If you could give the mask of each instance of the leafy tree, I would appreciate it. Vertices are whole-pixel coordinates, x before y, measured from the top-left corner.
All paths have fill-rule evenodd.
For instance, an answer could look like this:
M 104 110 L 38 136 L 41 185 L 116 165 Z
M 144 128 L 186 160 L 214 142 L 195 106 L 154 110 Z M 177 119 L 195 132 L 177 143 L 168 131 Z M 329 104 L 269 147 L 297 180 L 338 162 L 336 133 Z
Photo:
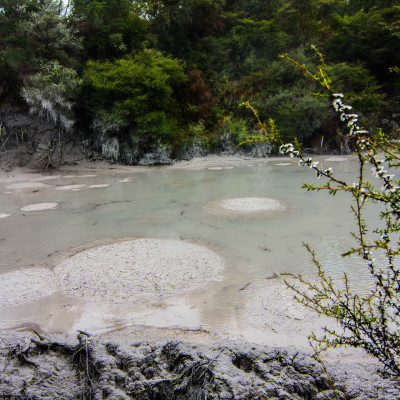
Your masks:
M 372 9 L 368 12 L 359 12 L 352 16 L 336 16 L 333 26 L 335 30 L 333 34 L 328 38 L 325 49 L 329 60 L 341 61 L 351 63 L 358 61 L 362 62 L 372 73 L 377 78 L 379 83 L 385 84 L 386 91 L 393 94 L 392 89 L 394 88 L 398 89 L 398 84 L 394 85 L 395 81 L 398 81 L 398 76 L 390 74 L 389 67 L 396 65 L 400 65 L 400 27 L 398 23 L 400 16 L 400 7 L 393 7 L 384 9 Z
M 81 44 L 74 31 L 68 26 L 66 21 L 61 17 L 59 3 L 51 0 L 40 2 L 18 1 L 14 2 L 9 1 L 0 15 L 0 26 L 6 26 L 6 33 L 0 40 L 1 51 L 0 56 L 0 67 L 3 72 L 1 82 L 3 88 L 12 88 L 14 94 L 20 92 L 20 87 L 29 75 L 37 72 L 43 65 L 52 60 L 57 60 L 62 64 L 70 67 L 75 66 L 81 49 Z M 4 94 L 9 90 L 5 89 Z
M 61 18 L 59 14 L 59 3 L 51 0 L 46 2 L 37 11 L 31 13 L 29 19 L 22 21 L 19 27 L 19 34 L 26 38 L 27 45 L 32 54 L 32 58 L 31 62 L 36 63 L 48 60 L 57 60 L 64 65 L 72 66 L 76 64 L 76 60 L 82 47 L 81 42 L 77 37 L 76 32 L 67 25 L 66 21 Z
M 133 51 L 142 49 L 147 33 L 147 24 L 145 20 L 140 17 L 138 8 L 134 6 L 130 0 L 72 0 L 72 12 L 73 20 L 83 39 L 86 59 L 107 59 L 118 58 Z
M 148 151 L 156 142 L 170 143 L 173 139 L 176 110 L 175 90 L 178 85 L 186 80 L 182 65 L 174 59 L 162 55 L 158 51 L 146 50 L 134 56 L 112 62 L 104 62 L 92 61 L 88 62 L 84 78 L 87 94 L 89 109 L 93 116 L 93 126 L 105 135 L 112 134 L 131 141 L 143 151 Z
M 333 85 L 338 91 L 345 93 L 349 104 L 360 113 L 360 120 L 365 126 L 374 127 L 379 126 L 379 118 L 376 117 L 387 110 L 389 106 L 381 86 L 366 68 L 360 63 L 356 64 L 341 63 L 329 66 L 328 71 L 332 79 Z
M 45 115 L 55 123 L 59 123 L 66 131 L 70 131 L 74 123 L 75 118 L 74 111 L 75 100 L 80 91 L 82 81 L 78 76 L 75 70 L 62 66 L 56 61 L 50 61 L 41 66 L 40 72 L 30 76 L 27 81 L 22 90 L 22 96 L 29 105 L 31 113 L 35 113 L 41 116 Z

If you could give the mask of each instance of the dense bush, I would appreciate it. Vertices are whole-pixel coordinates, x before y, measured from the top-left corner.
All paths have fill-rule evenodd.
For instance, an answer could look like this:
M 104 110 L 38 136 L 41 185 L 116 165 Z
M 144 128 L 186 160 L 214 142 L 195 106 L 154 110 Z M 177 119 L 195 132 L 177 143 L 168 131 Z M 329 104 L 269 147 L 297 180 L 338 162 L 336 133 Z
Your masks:
M 174 140 L 177 101 L 175 95 L 176 87 L 186 80 L 183 67 L 179 62 L 156 51 L 147 50 L 133 56 L 111 62 L 89 61 L 85 72 L 84 79 L 85 88 L 89 109 L 93 119 L 92 126 L 104 137 L 112 135 L 124 140 L 131 140 L 132 144 L 144 152 L 151 150 L 155 143 L 170 144 Z
M 323 150 L 338 150 L 343 143 L 336 133 L 337 124 L 326 103 L 317 102 L 310 94 L 318 90 L 313 83 L 305 83 L 296 69 L 284 67 L 277 56 L 284 51 L 296 59 L 311 66 L 314 72 L 317 65 L 309 51 L 309 43 L 315 43 L 322 47 L 332 67 L 330 73 L 337 87 L 348 94 L 349 102 L 358 109 L 363 122 L 374 131 L 382 119 L 388 120 L 387 126 L 393 125 L 399 110 L 400 96 L 400 78 L 388 70 L 399 64 L 399 8 L 394 0 L 377 1 L 373 0 L 255 0 L 249 1 L 193 0 L 143 1 L 117 0 L 72 0 L 66 3 L 55 0 L 0 0 L 0 102 L 20 104 L 22 88 L 33 81 L 28 77 L 43 73 L 43 65 L 56 61 L 63 67 L 75 70 L 80 78 L 86 80 L 85 88 L 77 97 L 77 131 L 90 131 L 96 137 L 100 132 L 126 141 L 120 145 L 129 153 L 153 151 L 151 147 L 167 146 L 173 157 L 182 153 L 183 149 L 191 147 L 193 126 L 202 127 L 196 137 L 210 150 L 218 149 L 226 138 L 226 121 L 231 120 L 251 128 L 251 120 L 237 105 L 248 100 L 259 109 L 261 119 L 272 117 L 281 127 L 282 135 L 290 139 L 297 136 L 312 148 L 325 137 Z M 128 81 L 127 90 L 117 86 L 120 78 Z M 101 80 L 105 77 L 111 81 L 107 87 Z M 168 71 L 167 62 L 178 65 Z M 128 92 L 133 86 L 137 86 L 137 92 Z M 141 73 L 146 79 L 139 79 Z
M 82 81 L 75 70 L 62 66 L 56 61 L 52 61 L 43 65 L 38 73 L 29 76 L 21 92 L 23 98 L 29 104 L 31 113 L 36 113 L 40 116 L 44 115 L 51 119 L 55 123 L 59 123 L 66 131 L 70 131 L 75 121 L 75 117 L 74 108 L 76 99 L 81 90 Z

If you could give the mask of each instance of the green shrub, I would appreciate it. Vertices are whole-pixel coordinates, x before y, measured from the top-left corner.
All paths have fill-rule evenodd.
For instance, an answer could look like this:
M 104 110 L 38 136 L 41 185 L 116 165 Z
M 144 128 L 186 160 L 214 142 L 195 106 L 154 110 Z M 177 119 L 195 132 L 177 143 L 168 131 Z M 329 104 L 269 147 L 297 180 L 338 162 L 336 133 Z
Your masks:
M 93 119 L 93 128 L 104 134 L 112 131 L 116 135 L 125 139 L 130 137 L 146 151 L 156 142 L 169 143 L 173 141 L 176 100 L 174 96 L 176 87 L 186 79 L 182 64 L 172 58 L 164 56 L 157 51 L 147 50 L 136 55 L 110 62 L 92 61 L 88 62 L 84 77 L 85 88 L 87 99 L 87 103 Z
M 74 110 L 75 100 L 81 89 L 82 81 L 75 70 L 62 66 L 56 61 L 52 61 L 44 64 L 39 73 L 29 76 L 22 90 L 21 94 L 23 98 L 30 106 L 30 112 L 36 113 L 40 116 L 45 115 L 50 118 L 56 123 L 60 123 L 65 130 L 69 131 L 74 123 L 75 119 Z

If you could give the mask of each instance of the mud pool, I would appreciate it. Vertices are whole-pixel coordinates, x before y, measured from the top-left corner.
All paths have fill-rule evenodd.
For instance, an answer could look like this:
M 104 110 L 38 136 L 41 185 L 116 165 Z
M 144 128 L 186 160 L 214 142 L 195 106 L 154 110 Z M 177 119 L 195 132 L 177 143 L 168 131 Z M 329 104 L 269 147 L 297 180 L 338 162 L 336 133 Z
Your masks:
M 46 267 L 50 273 L 58 264 L 79 251 L 128 239 L 147 238 L 181 241 L 205 247 L 223 258 L 226 266 L 222 272 L 200 287 L 181 294 L 169 295 L 135 303 L 109 303 L 96 296 L 95 301 L 82 297 L 72 297 L 56 289 L 58 285 L 45 275 L 39 280 L 55 287 L 45 296 L 33 296 L 30 302 L 0 304 L 0 329 L 15 329 L 33 327 L 45 332 L 69 332 L 79 329 L 95 333 L 100 333 L 135 325 L 197 329 L 244 337 L 249 336 L 244 315 L 247 301 L 259 286 L 282 273 L 297 273 L 312 277 L 315 272 L 309 256 L 302 246 L 302 241 L 309 243 L 317 252 L 319 260 L 334 277 L 340 277 L 345 270 L 358 287 L 367 288 L 368 276 L 357 258 L 343 259 L 340 255 L 353 242 L 349 233 L 354 229 L 354 219 L 351 213 L 349 200 L 339 194 L 333 199 L 326 193 L 310 193 L 300 187 L 303 182 L 317 182 L 310 169 L 298 167 L 295 160 L 288 159 L 242 160 L 221 163 L 217 161 L 195 167 L 168 167 L 83 171 L 63 170 L 46 174 L 31 173 L 2 175 L 0 181 L 0 285 L 6 273 L 18 272 L 16 279 L 26 270 Z M 357 163 L 350 157 L 321 157 L 324 168 L 332 167 L 345 181 L 355 181 Z M 236 206 L 223 207 L 224 202 L 248 198 L 255 199 L 266 198 L 274 206 L 270 209 L 239 211 Z M 30 294 L 29 278 L 18 290 Z

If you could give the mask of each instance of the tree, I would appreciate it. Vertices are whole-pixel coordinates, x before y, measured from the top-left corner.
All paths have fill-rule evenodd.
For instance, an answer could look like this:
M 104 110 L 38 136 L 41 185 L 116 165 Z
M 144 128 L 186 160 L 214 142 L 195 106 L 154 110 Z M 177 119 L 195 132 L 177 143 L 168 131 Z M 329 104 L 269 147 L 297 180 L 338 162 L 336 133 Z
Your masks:
M 35 113 L 41 116 L 45 115 L 55 123 L 59 123 L 66 131 L 70 131 L 75 121 L 74 110 L 75 100 L 80 90 L 82 83 L 75 70 L 62 66 L 56 61 L 51 61 L 42 65 L 40 72 L 30 76 L 22 89 L 21 95 L 25 101 L 29 104 L 31 113 Z
M 93 118 L 93 126 L 104 135 L 110 134 L 126 140 L 130 139 L 142 151 L 148 151 L 156 142 L 170 143 L 174 132 L 174 121 L 176 109 L 175 91 L 178 85 L 186 80 L 186 76 L 183 71 L 183 67 L 179 62 L 156 51 L 146 50 L 134 56 L 112 62 L 104 62 L 92 61 L 88 62 L 84 78 L 88 102 L 88 106 Z
M 41 2 L 29 1 L 4 2 L 3 14 L 0 14 L 0 27 L 6 27 L 4 36 L 0 39 L 0 45 L 2 50 L 0 54 L 0 67 L 3 72 L 1 82 L 5 95 L 11 87 L 13 91 L 19 93 L 21 87 L 31 74 L 37 73 L 47 62 L 56 61 L 68 67 L 76 67 L 77 61 L 81 48 L 81 43 L 74 30 L 69 27 L 66 20 L 60 14 L 60 7 L 58 2 L 51 0 Z
M 129 0 L 72 0 L 72 11 L 73 21 L 82 36 L 85 49 L 85 59 L 116 59 L 121 57 L 134 51 L 141 50 L 147 34 L 147 21 L 139 16 L 140 10 Z
M 355 63 L 357 60 L 365 65 L 372 73 L 380 84 L 384 84 L 387 92 L 393 94 L 393 89 L 398 89 L 398 84 L 394 83 L 400 78 L 389 73 L 389 67 L 400 64 L 400 27 L 398 22 L 400 18 L 400 7 L 392 7 L 383 9 L 372 9 L 368 12 L 360 11 L 354 15 L 336 16 L 333 25 L 334 31 L 325 44 L 326 53 L 328 58 L 337 62 Z

